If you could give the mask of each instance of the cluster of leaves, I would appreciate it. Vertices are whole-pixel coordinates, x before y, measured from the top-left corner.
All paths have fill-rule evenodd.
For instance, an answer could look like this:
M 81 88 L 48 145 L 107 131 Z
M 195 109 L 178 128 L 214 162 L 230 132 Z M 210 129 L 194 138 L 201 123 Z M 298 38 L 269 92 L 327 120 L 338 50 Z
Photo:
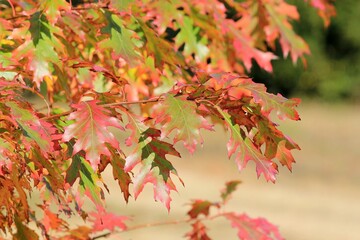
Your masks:
M 106 213 L 104 205 L 104 192 L 106 185 L 101 178 L 104 170 L 110 167 L 127 203 L 132 193 L 136 199 L 147 183 L 154 186 L 154 199 L 161 202 L 170 210 L 171 192 L 177 190 L 172 178 L 180 178 L 168 155 L 181 157 L 174 145 L 180 141 L 192 154 L 203 141 L 199 130 L 212 130 L 215 123 L 223 126 L 229 131 L 228 156 L 233 158 L 241 171 L 250 160 L 255 162 L 258 176 L 263 175 L 266 180 L 274 182 L 278 171 L 277 162 L 290 169 L 294 161 L 291 150 L 300 148 L 279 130 L 269 115 L 274 111 L 280 119 L 299 120 L 295 107 L 300 103 L 298 99 L 286 99 L 280 95 L 269 94 L 263 85 L 255 83 L 244 75 L 251 67 L 253 59 L 267 71 L 272 71 L 271 60 L 277 58 L 271 51 L 279 40 L 284 56 L 290 55 L 294 63 L 310 51 L 304 40 L 293 32 L 290 21 L 300 18 L 296 8 L 283 0 L 209 1 L 175 0 L 160 1 L 114 0 L 81 3 L 75 6 L 64 0 L 19 1 L 9 0 L 0 2 L 0 230 L 19 239 L 38 239 L 38 234 L 28 226 L 33 221 L 45 238 L 82 239 L 80 234 L 97 232 L 107 228 L 113 231 L 115 221 L 122 230 L 126 230 L 125 217 Z M 225 215 L 239 230 L 239 238 L 249 239 L 239 226 L 243 224 L 255 231 L 262 223 L 250 220 L 244 215 Z M 75 213 L 94 223 L 94 228 L 69 229 L 65 219 Z M 332 8 L 326 0 L 313 0 L 309 3 L 319 9 L 320 15 L 328 22 Z M 86 213 L 82 208 L 84 195 L 96 205 L 96 213 Z M 196 232 L 204 228 L 198 221 L 194 231 L 188 235 L 190 239 L 207 239 Z M 34 191 L 40 192 L 40 203 L 34 207 L 28 206 Z M 39 101 L 32 102 L 24 96 L 31 92 Z

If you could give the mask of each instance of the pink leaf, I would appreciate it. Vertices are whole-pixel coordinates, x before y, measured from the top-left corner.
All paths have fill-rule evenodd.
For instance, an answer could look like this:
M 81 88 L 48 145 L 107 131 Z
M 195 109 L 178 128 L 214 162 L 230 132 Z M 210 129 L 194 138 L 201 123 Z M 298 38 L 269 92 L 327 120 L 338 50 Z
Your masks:
M 223 216 L 231 222 L 231 226 L 238 230 L 238 235 L 239 239 L 244 240 L 282 240 L 284 239 L 280 234 L 277 227 L 269 222 L 263 218 L 258 218 L 254 219 L 249 217 L 245 214 L 227 213 Z
M 108 156 L 112 156 L 105 143 L 108 143 L 117 150 L 119 147 L 119 142 L 109 130 L 109 127 L 115 127 L 120 129 L 124 129 L 120 124 L 120 122 L 117 118 L 108 116 L 109 111 L 97 104 L 99 102 L 93 99 L 92 101 L 82 102 L 78 104 L 74 104 L 71 106 L 77 110 L 69 115 L 68 120 L 74 120 L 74 122 L 65 128 L 65 131 L 63 135 L 63 141 L 68 141 L 73 138 L 77 138 L 73 151 L 73 155 L 80 151 L 84 150 L 86 154 L 86 159 L 89 160 L 93 168 L 96 169 L 99 163 L 101 154 Z
M 126 224 L 125 223 L 126 220 L 129 220 L 129 218 L 125 216 L 119 216 L 112 213 L 108 213 L 103 210 L 100 209 L 98 212 L 94 212 L 90 214 L 90 221 L 93 222 L 93 232 L 96 232 L 106 230 L 114 231 L 116 229 L 114 228 L 119 228 L 121 230 L 126 230 L 127 228 Z

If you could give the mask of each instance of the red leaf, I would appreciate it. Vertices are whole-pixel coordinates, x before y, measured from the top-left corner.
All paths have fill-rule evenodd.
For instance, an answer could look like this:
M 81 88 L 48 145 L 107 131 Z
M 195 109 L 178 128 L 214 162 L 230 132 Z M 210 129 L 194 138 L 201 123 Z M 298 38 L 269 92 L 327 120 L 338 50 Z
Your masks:
M 237 36 L 233 41 L 233 45 L 237 54 L 242 61 L 244 62 L 245 68 L 249 71 L 250 71 L 252 64 L 252 59 L 256 60 L 260 67 L 269 72 L 272 72 L 272 66 L 271 61 L 278 58 L 272 53 L 270 52 L 264 52 L 257 49 L 251 46 L 250 46 L 249 42 L 252 40 L 248 39 L 247 39 L 241 36 Z
M 189 210 L 187 214 L 192 218 L 196 218 L 201 214 L 205 215 L 203 216 L 208 216 L 209 214 L 210 207 L 214 206 L 218 206 L 218 204 L 210 202 L 211 201 L 198 200 L 194 200 L 191 205 L 191 209 Z
M 239 171 L 246 167 L 247 163 L 251 160 L 255 162 L 257 174 L 258 178 L 262 173 L 268 182 L 269 180 L 275 183 L 276 175 L 278 172 L 276 164 L 263 155 L 261 152 L 248 137 L 243 138 L 239 125 L 233 124 L 230 118 L 230 115 L 226 113 L 219 108 L 217 108 L 219 112 L 224 118 L 231 134 L 230 140 L 227 145 L 229 158 L 233 155 L 235 156 L 235 160 L 237 164 Z
M 293 19 L 298 20 L 299 18 L 299 14 L 296 7 L 285 2 L 282 0 L 272 4 L 267 2 L 264 5 L 266 9 L 269 16 L 268 20 L 269 24 L 265 29 L 267 37 L 267 41 L 270 43 L 274 43 L 277 38 L 281 38 L 279 40 L 283 53 L 286 58 L 291 51 L 291 56 L 294 63 L 298 60 L 297 59 L 305 54 L 310 54 L 310 50 L 309 47 L 305 41 L 293 31 L 292 27 L 289 21 Z
M 259 218 L 253 219 L 244 214 L 227 213 L 223 216 L 231 222 L 231 226 L 238 230 L 238 235 L 239 239 L 244 240 L 280 240 L 284 239 L 280 234 L 277 227 L 270 223 L 264 218 Z
M 318 14 L 323 18 L 325 26 L 327 27 L 329 26 L 331 17 L 337 16 L 336 15 L 336 10 L 330 0 L 305 0 L 306 2 L 310 2 L 311 5 L 318 10 Z
M 125 144 L 128 146 L 130 146 L 134 144 L 134 143 L 138 143 L 141 133 L 145 131 L 147 127 L 143 124 L 143 120 L 142 118 L 137 116 L 134 114 L 127 112 L 126 111 L 128 118 L 128 123 L 125 127 L 130 130 L 131 130 L 131 135 L 125 140 Z
M 43 219 L 41 223 L 44 225 L 46 232 L 50 231 L 51 230 L 63 230 L 67 225 L 65 221 L 60 218 L 59 218 L 58 214 L 54 214 L 54 213 L 47 209 L 44 210 L 44 215 Z
M 114 228 L 119 228 L 121 230 L 126 230 L 127 228 L 126 224 L 125 223 L 126 220 L 129 220 L 129 218 L 125 216 L 119 216 L 112 213 L 108 213 L 103 210 L 99 210 L 98 212 L 94 212 L 90 214 L 90 220 L 93 224 L 93 232 L 96 232 L 106 230 L 114 231 L 116 229 Z
M 248 91 L 250 93 L 249 95 L 253 97 L 255 102 L 261 105 L 261 109 L 263 114 L 267 116 L 273 111 L 275 111 L 278 117 L 282 120 L 288 118 L 294 120 L 300 120 L 299 113 L 294 109 L 300 104 L 301 100 L 297 98 L 289 99 L 284 98 L 281 94 L 274 95 L 266 91 L 266 87 L 262 84 L 255 83 L 249 78 L 241 78 L 239 75 L 238 78 L 232 81 L 233 88 L 228 91 L 231 96 L 236 96 L 240 98 Z M 228 75 L 233 76 L 233 74 L 225 74 Z
M 192 230 L 188 233 L 186 235 L 187 239 L 192 240 L 211 240 L 211 239 L 207 234 L 207 229 L 205 225 L 200 221 L 196 221 L 196 222 L 192 224 Z
M 110 157 L 111 155 L 105 143 L 109 144 L 117 150 L 119 147 L 119 143 L 112 133 L 109 131 L 109 127 L 117 127 L 115 128 L 123 129 L 118 118 L 108 116 L 109 111 L 101 106 L 97 105 L 98 101 L 92 100 L 93 101 L 82 102 L 78 104 L 74 104 L 71 106 L 77 110 L 69 115 L 68 120 L 73 120 L 75 122 L 66 127 L 63 136 L 63 141 L 70 141 L 73 137 L 77 139 L 73 149 L 73 155 L 80 151 L 84 150 L 86 154 L 86 159 L 89 160 L 93 168 L 96 169 L 100 161 L 100 155 L 103 154 Z
M 276 157 L 282 164 L 287 166 L 289 170 L 292 170 L 292 164 L 296 162 L 295 161 L 293 155 L 292 155 L 290 150 L 292 149 L 287 146 L 287 141 L 283 140 L 282 141 L 278 143 L 278 148 L 276 153 Z

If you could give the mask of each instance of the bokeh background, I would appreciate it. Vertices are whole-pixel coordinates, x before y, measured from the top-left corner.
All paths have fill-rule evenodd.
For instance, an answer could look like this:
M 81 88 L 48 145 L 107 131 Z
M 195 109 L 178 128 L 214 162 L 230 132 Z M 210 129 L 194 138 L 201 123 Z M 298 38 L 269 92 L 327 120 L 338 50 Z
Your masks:
M 284 237 L 291 240 L 319 240 L 360 239 L 360 90 L 360 0 L 336 0 L 337 16 L 328 28 L 324 28 L 323 22 L 316 14 L 315 10 L 308 8 L 304 1 L 295 1 L 301 14 L 301 21 L 295 24 L 295 29 L 310 45 L 312 55 L 307 57 L 307 68 L 299 61 L 295 67 L 289 58 L 274 61 L 274 74 L 267 73 L 254 66 L 250 74 L 255 81 L 264 83 L 272 93 L 280 93 L 288 97 L 299 97 L 304 100 L 299 109 L 302 120 L 298 122 L 278 122 L 286 133 L 301 146 L 302 150 L 294 153 L 297 162 L 291 174 L 286 168 L 280 168 L 280 173 L 276 184 L 268 183 L 262 178 L 256 179 L 254 165 L 250 164 L 245 170 L 239 173 L 234 162 L 227 159 L 226 144 L 229 136 L 221 129 L 213 133 L 204 133 L 204 147 L 191 156 L 182 151 L 183 159 L 173 159 L 174 164 L 185 184 L 185 189 L 177 181 L 178 193 L 173 193 L 173 200 L 170 214 L 162 204 L 152 201 L 152 190 L 149 185 L 136 202 L 132 199 L 129 204 L 125 206 L 114 181 L 110 186 L 112 194 L 107 196 L 109 209 L 115 213 L 133 216 L 133 220 L 130 225 L 182 220 L 190 206 L 186 205 L 191 199 L 207 199 L 216 202 L 219 198 L 219 191 L 226 181 L 235 179 L 243 181 L 229 203 L 228 210 L 247 214 L 252 217 L 263 217 L 278 226 Z M 109 239 L 149 240 L 158 239 L 181 239 L 190 229 L 187 224 L 172 225 L 148 228 L 112 235 Z M 210 229 L 209 234 L 215 239 L 236 239 L 236 231 L 225 221 L 217 220 L 208 224 Z

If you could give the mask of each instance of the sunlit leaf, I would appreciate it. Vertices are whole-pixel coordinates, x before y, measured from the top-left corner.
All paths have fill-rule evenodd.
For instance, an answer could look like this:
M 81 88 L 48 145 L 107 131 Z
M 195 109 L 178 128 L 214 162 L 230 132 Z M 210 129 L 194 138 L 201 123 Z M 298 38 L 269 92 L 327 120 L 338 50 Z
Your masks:
M 202 144 L 203 140 L 200 134 L 200 129 L 212 130 L 212 126 L 208 123 L 206 119 L 195 112 L 197 107 L 195 103 L 182 98 L 171 95 L 167 95 L 164 101 L 159 104 L 159 108 L 157 110 L 154 114 L 157 123 L 162 123 L 162 136 L 168 136 L 171 132 L 175 132 L 174 143 L 178 141 L 183 141 L 186 148 L 192 153 L 195 151 L 197 144 Z
M 74 122 L 65 128 L 65 131 L 63 135 L 63 141 L 68 141 L 73 138 L 77 138 L 74 148 L 73 154 L 75 154 L 82 150 L 84 150 L 86 154 L 86 159 L 89 160 L 93 168 L 96 169 L 100 159 L 100 155 L 103 154 L 107 156 L 111 155 L 105 143 L 109 143 L 113 147 L 117 149 L 119 147 L 119 143 L 113 134 L 109 131 L 108 127 L 115 127 L 121 129 L 123 129 L 118 118 L 108 116 L 109 111 L 102 107 L 97 105 L 98 101 L 92 100 L 94 101 L 82 102 L 72 106 L 77 110 L 69 115 L 68 120 L 74 120 Z

